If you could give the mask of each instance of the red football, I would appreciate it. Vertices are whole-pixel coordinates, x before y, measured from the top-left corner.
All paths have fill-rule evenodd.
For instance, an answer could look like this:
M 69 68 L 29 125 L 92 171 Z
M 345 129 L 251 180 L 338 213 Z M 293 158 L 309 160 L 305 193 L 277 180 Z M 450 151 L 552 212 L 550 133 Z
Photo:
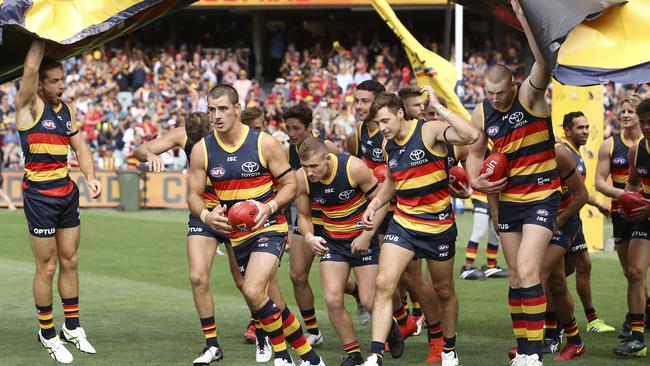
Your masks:
M 380 183 L 383 183 L 386 178 L 390 173 L 387 165 L 379 165 L 374 169 L 373 173 L 374 175 Z
M 459 190 L 464 189 L 460 185 L 461 182 L 465 187 L 469 187 L 468 175 L 464 168 L 457 165 L 450 168 L 448 172 L 449 179 L 450 183 L 454 189 Z
M 253 202 L 245 201 L 240 201 L 231 207 L 228 212 L 228 219 L 229 223 L 235 230 L 244 231 L 250 231 L 255 225 L 254 221 L 258 214 L 258 210 L 257 206 Z
M 491 176 L 486 179 L 492 182 L 497 181 L 505 177 L 507 177 L 507 173 L 509 169 L 509 161 L 507 157 L 502 153 L 493 153 L 485 159 L 480 171 L 480 175 L 489 172 L 494 172 Z
M 629 216 L 634 209 L 645 206 L 647 204 L 643 200 L 643 195 L 637 192 L 627 191 L 619 195 L 618 201 L 619 205 L 625 212 Z

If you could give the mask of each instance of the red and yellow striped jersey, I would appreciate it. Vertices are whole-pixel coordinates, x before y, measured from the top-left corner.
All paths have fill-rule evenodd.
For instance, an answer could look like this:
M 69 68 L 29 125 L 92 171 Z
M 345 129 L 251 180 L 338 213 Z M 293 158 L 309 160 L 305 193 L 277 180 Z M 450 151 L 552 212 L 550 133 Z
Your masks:
M 275 197 L 273 186 L 273 177 L 261 152 L 262 132 L 243 125 L 241 139 L 235 147 L 231 148 L 221 142 L 216 131 L 205 136 L 200 142 L 204 145 L 205 167 L 208 177 L 215 191 L 218 201 L 229 208 L 239 201 L 251 200 L 266 203 Z M 233 231 L 230 235 L 232 247 L 236 246 L 261 233 L 270 233 L 287 234 L 288 228 L 284 215 L 279 211 L 270 217 L 266 223 L 256 232 Z
M 30 126 L 18 129 L 25 161 L 25 173 L 23 181 L 23 189 L 32 188 L 46 196 L 55 197 L 64 197 L 73 190 L 73 183 L 69 177 L 68 157 L 70 136 L 74 119 L 71 109 L 67 104 L 63 103 L 54 108 L 45 103 L 38 116 Z
M 290 145 L 288 151 L 288 157 L 291 168 L 295 171 L 299 170 L 301 167 L 298 151 L 299 146 L 295 145 Z M 316 206 L 312 205 L 312 224 L 323 227 L 323 219 L 322 221 L 323 212 Z M 312 137 L 315 138 L 320 139 L 319 135 L 312 131 Z
M 639 141 L 636 152 L 635 161 L 636 170 L 638 175 L 641 182 L 641 192 L 646 199 L 650 199 L 650 147 L 648 141 L 644 138 Z
M 207 209 L 212 209 L 220 204 L 216 194 L 209 178 L 206 180 L 206 184 L 204 192 L 202 196 L 204 202 Z M 191 157 L 191 153 L 194 146 L 195 142 L 190 141 L 186 135 L 185 142 L 183 148 L 187 158 L 188 162 L 190 161 Z
M 312 208 L 319 208 L 323 213 L 322 219 L 326 235 L 333 239 L 354 239 L 363 231 L 362 216 L 368 204 L 365 194 L 358 185 L 351 183 L 350 156 L 346 154 L 336 155 L 330 153 L 332 168 L 331 175 L 318 182 L 312 182 L 303 174 L 311 201 Z
M 572 143 L 562 138 L 562 142 L 556 145 L 562 145 L 567 147 L 575 161 L 576 165 L 577 172 L 574 172 L 580 174 L 583 182 L 586 180 L 586 166 L 582 157 L 579 151 L 574 147 Z M 573 199 L 573 193 L 568 187 L 564 181 L 561 181 L 562 194 L 559 212 L 563 212 L 566 207 Z
M 537 115 L 528 110 L 521 102 L 517 91 L 517 95 L 513 100 L 512 105 L 505 110 L 498 110 L 493 108 L 487 99 L 481 104 L 483 116 L 483 129 L 493 144 L 492 152 L 499 152 L 505 154 L 510 162 L 507 185 L 499 197 L 499 201 L 523 203 L 542 200 L 560 191 L 560 178 L 556 167 L 553 130 L 550 116 Z
M 629 177 L 629 163 L 628 158 L 629 152 L 629 148 L 637 142 L 633 141 L 630 141 L 624 137 L 624 131 L 615 134 L 610 137 L 610 150 L 609 154 L 610 158 L 610 174 L 613 186 L 620 189 L 624 189 Z M 618 201 L 614 199 L 612 202 L 612 211 L 619 211 Z
M 407 229 L 429 234 L 435 234 L 443 232 L 453 225 L 455 218 L 451 205 L 446 165 L 447 153 L 446 149 L 436 151 L 425 144 L 422 135 L 422 129 L 426 120 L 413 121 L 411 129 L 407 137 L 402 141 L 395 139 L 386 141 L 384 148 L 388 161 L 388 166 L 394 180 L 397 200 L 397 204 L 394 215 L 394 220 L 403 227 Z
M 359 124 L 357 131 L 357 152 L 350 152 L 350 153 L 362 159 L 367 166 L 373 171 L 378 166 L 386 163 L 382 148 L 385 139 L 378 129 L 372 133 L 370 133 L 366 123 Z

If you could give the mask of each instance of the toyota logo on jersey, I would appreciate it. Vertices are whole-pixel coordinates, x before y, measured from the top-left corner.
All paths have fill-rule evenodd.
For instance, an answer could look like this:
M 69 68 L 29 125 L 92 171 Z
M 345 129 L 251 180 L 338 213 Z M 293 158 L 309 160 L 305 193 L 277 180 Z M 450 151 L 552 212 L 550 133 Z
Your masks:
M 414 161 L 418 161 L 422 159 L 423 158 L 425 154 L 423 150 L 419 149 L 416 149 L 411 152 L 409 156 L 410 156 L 410 159 Z
M 257 172 L 259 169 L 259 165 L 255 162 L 250 161 L 242 164 L 242 167 L 241 167 L 244 172 L 251 173 Z
M 340 198 L 339 199 L 346 201 L 350 199 L 351 198 L 353 193 L 354 193 L 354 190 L 348 190 L 341 192 L 338 197 Z

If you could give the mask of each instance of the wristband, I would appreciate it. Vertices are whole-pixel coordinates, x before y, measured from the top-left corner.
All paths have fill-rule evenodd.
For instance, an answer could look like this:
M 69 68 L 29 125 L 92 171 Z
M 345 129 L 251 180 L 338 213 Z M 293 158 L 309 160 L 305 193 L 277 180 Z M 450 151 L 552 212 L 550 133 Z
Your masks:
M 270 200 L 268 204 L 270 206 L 271 210 L 271 214 L 272 214 L 276 213 L 278 209 L 278 205 L 276 201 L 274 200 Z
M 203 223 L 206 223 L 205 217 L 210 213 L 210 211 L 206 209 L 205 209 L 201 212 L 200 217 L 200 218 Z

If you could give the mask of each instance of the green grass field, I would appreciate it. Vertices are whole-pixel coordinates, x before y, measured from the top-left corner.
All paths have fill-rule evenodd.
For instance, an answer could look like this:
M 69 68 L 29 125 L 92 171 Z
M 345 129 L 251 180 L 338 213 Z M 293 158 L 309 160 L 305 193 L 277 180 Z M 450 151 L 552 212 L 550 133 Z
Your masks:
M 83 210 L 82 215 L 82 238 L 80 254 L 81 314 L 82 323 L 98 353 L 92 357 L 71 349 L 77 365 L 189 365 L 202 347 L 203 341 L 189 286 L 185 251 L 186 213 L 181 211 L 148 211 L 129 213 L 107 210 Z M 2 210 L 0 214 L 0 327 L 4 335 L 0 345 L 0 365 L 46 365 L 54 363 L 36 340 L 37 323 L 31 289 L 33 270 L 32 255 L 26 237 L 25 219 L 22 212 L 12 214 Z M 460 305 L 458 348 L 461 365 L 507 365 L 505 353 L 514 343 L 506 303 L 507 280 L 476 282 L 458 280 L 456 284 Z M 216 257 L 212 277 L 220 344 L 224 347 L 225 358 L 221 365 L 254 365 L 254 347 L 243 343 L 241 338 L 249 313 L 229 274 L 225 257 Z M 603 319 L 618 328 L 626 311 L 626 284 L 614 253 L 597 253 L 592 255 L 593 263 L 592 283 L 596 308 Z M 586 322 L 579 300 L 574 294 L 577 304 L 577 319 L 588 350 L 587 355 L 571 363 L 577 365 L 612 365 L 618 362 L 630 365 L 648 365 L 648 360 L 617 360 L 610 349 L 619 343 L 615 334 L 587 334 L 584 330 Z M 339 365 L 343 352 L 327 318 L 318 279 L 318 271 L 314 270 L 310 279 L 316 295 L 318 320 L 327 340 L 318 350 L 328 365 Z M 415 364 L 423 365 L 427 351 L 425 334 L 408 340 L 405 354 L 399 361 L 386 357 L 386 365 Z M 460 234 L 457 247 L 457 268 L 462 262 L 466 243 L 471 227 L 471 215 L 459 216 Z M 297 312 L 288 274 L 288 259 L 285 255 L 280 270 L 282 293 L 293 311 Z M 370 343 L 370 325 L 357 326 L 361 343 L 366 350 Z M 62 308 L 55 291 L 55 323 L 58 329 L 63 321 Z M 485 243 L 479 249 L 478 264 L 485 263 Z M 350 309 L 356 309 L 352 300 L 348 298 Z M 546 364 L 554 364 L 550 357 L 545 359 Z

